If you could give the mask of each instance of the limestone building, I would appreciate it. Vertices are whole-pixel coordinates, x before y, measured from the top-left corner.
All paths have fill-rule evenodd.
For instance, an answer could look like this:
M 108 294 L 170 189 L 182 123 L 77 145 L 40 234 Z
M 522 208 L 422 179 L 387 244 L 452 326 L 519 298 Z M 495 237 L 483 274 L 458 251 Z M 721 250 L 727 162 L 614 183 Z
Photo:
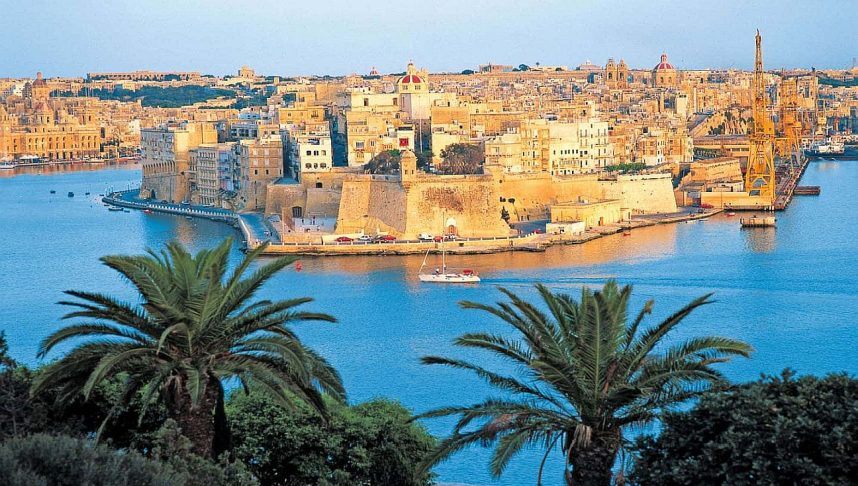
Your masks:
M 629 70 L 628 67 L 622 58 L 619 63 L 615 63 L 613 58 L 610 58 L 607 62 L 604 72 L 603 79 L 606 85 L 610 89 L 628 89 Z
M 666 53 L 662 53 L 660 62 L 652 69 L 652 84 L 656 87 L 665 87 L 665 88 L 678 86 L 678 73 L 676 68 L 668 62 L 668 57 Z
M 187 200 L 190 196 L 192 177 L 190 169 L 190 150 L 205 144 L 217 144 L 217 133 L 213 123 L 199 122 L 184 122 L 163 125 L 153 128 L 141 129 L 141 161 L 143 176 L 140 192 L 141 197 L 176 202 Z
M 95 110 L 89 102 L 77 103 L 50 97 L 52 89 L 39 71 L 34 80 L 25 83 L 21 92 L 23 96 L 7 96 L 4 103 L 0 103 L 0 159 L 16 160 L 28 157 L 34 157 L 42 161 L 77 160 L 84 158 L 98 157 L 102 153 L 103 145 L 102 130 L 98 123 Z
M 239 191 L 240 207 L 244 209 L 256 209 L 264 207 L 266 199 L 266 191 L 268 184 L 284 176 L 282 142 L 279 136 L 268 136 L 253 140 L 241 140 L 237 145 L 241 175 L 241 184 Z

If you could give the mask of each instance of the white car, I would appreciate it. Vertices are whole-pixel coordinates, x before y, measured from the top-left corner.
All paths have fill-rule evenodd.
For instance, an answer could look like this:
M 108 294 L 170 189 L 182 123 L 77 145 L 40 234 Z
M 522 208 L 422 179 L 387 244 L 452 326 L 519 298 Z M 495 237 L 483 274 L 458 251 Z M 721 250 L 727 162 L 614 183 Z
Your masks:
M 372 242 L 373 240 L 373 238 L 371 236 L 367 235 L 362 235 L 357 238 L 357 241 L 362 242 Z
M 418 240 L 421 241 L 432 241 L 434 240 L 434 236 L 426 233 L 420 233 L 418 236 Z

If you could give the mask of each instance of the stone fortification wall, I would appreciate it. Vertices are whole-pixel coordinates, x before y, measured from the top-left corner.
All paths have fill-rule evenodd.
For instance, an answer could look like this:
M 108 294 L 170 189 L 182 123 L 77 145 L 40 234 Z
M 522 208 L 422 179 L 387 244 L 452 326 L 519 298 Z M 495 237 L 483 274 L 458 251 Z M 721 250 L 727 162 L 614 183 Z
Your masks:
M 187 179 L 183 176 L 176 174 L 166 173 L 145 175 L 142 179 L 140 193 L 140 197 L 146 199 L 153 198 L 158 201 L 165 200 L 173 203 L 177 203 L 186 199 L 188 186 Z
M 505 236 L 509 234 L 510 228 L 501 218 L 501 207 L 493 178 L 489 176 L 437 176 L 435 177 L 423 177 L 409 183 L 407 187 L 407 223 L 405 232 L 406 236 L 415 236 L 421 233 L 437 235 L 450 230 L 445 225 L 451 219 L 455 221 L 455 231 L 462 237 L 484 237 Z
M 603 199 L 603 192 L 596 175 L 591 174 L 562 177 L 553 177 L 547 174 L 529 174 L 525 175 L 500 175 L 495 178 L 496 190 L 499 197 L 505 199 L 501 204 L 510 213 L 510 222 L 549 219 L 550 207 L 555 204 L 574 201 L 581 196 L 592 199 Z
M 621 207 L 630 209 L 634 213 L 672 213 L 678 211 L 674 194 L 671 173 L 657 174 L 619 175 L 616 180 L 598 181 L 603 189 L 602 199 L 616 199 L 621 201 Z
M 265 212 L 268 214 L 288 214 L 290 218 L 292 207 L 296 207 L 306 208 L 307 198 L 307 192 L 304 186 L 299 184 L 270 184 L 267 190 Z
M 399 236 L 405 232 L 406 226 L 406 210 L 405 193 L 397 178 L 391 178 L 363 176 L 345 180 L 343 184 L 336 226 L 337 233 L 353 233 L 364 232 L 372 235 L 377 231 L 393 234 Z
M 309 216 L 338 217 L 339 208 L 341 203 L 341 190 L 310 187 L 306 191 L 306 205 L 304 211 L 304 215 Z

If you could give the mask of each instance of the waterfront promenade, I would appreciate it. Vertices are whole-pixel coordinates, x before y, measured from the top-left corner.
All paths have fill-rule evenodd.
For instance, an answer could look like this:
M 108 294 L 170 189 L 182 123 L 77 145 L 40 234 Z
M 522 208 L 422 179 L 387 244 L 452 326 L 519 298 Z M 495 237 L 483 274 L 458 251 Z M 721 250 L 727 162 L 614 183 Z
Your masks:
M 227 209 L 152 201 L 139 199 L 136 189 L 112 193 L 103 198 L 103 203 L 140 210 L 147 210 L 208 219 L 229 224 L 240 230 L 246 248 L 255 248 L 266 241 L 270 243 L 264 254 L 273 255 L 291 254 L 297 255 L 341 256 L 356 255 L 405 255 L 429 253 L 439 253 L 444 249 L 451 254 L 486 254 L 515 251 L 540 252 L 554 245 L 581 244 L 602 237 L 658 224 L 667 224 L 706 218 L 721 211 L 712 209 L 684 208 L 678 213 L 646 215 L 636 215 L 630 221 L 594 227 L 577 234 L 548 234 L 538 231 L 532 231 L 519 236 L 504 236 L 481 238 L 460 238 L 442 243 L 433 241 L 399 240 L 388 242 L 364 242 L 356 240 L 345 242 L 325 242 L 320 238 L 319 242 L 283 242 L 276 227 L 260 213 L 236 213 Z

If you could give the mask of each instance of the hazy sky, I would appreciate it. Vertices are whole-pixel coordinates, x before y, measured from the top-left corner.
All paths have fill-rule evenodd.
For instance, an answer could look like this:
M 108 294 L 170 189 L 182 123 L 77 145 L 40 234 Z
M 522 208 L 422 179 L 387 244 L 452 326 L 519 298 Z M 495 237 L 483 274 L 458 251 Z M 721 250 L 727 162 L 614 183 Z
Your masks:
M 232 73 L 245 63 L 263 74 L 297 75 L 367 73 L 373 65 L 383 72 L 401 72 L 409 59 L 433 71 L 458 71 L 484 63 L 564 65 L 576 66 L 587 59 L 602 65 L 608 57 L 623 58 L 634 68 L 655 66 L 663 50 L 678 68 L 752 67 L 754 29 L 762 30 L 766 67 L 849 67 L 858 53 L 858 0 L 844 1 L 707 0 L 600 1 L 414 0 L 372 1 L 206 0 L 101 0 L 0 0 L 0 76 L 31 76 L 40 69 L 47 76 L 79 76 L 91 71 L 184 70 L 215 74 Z

